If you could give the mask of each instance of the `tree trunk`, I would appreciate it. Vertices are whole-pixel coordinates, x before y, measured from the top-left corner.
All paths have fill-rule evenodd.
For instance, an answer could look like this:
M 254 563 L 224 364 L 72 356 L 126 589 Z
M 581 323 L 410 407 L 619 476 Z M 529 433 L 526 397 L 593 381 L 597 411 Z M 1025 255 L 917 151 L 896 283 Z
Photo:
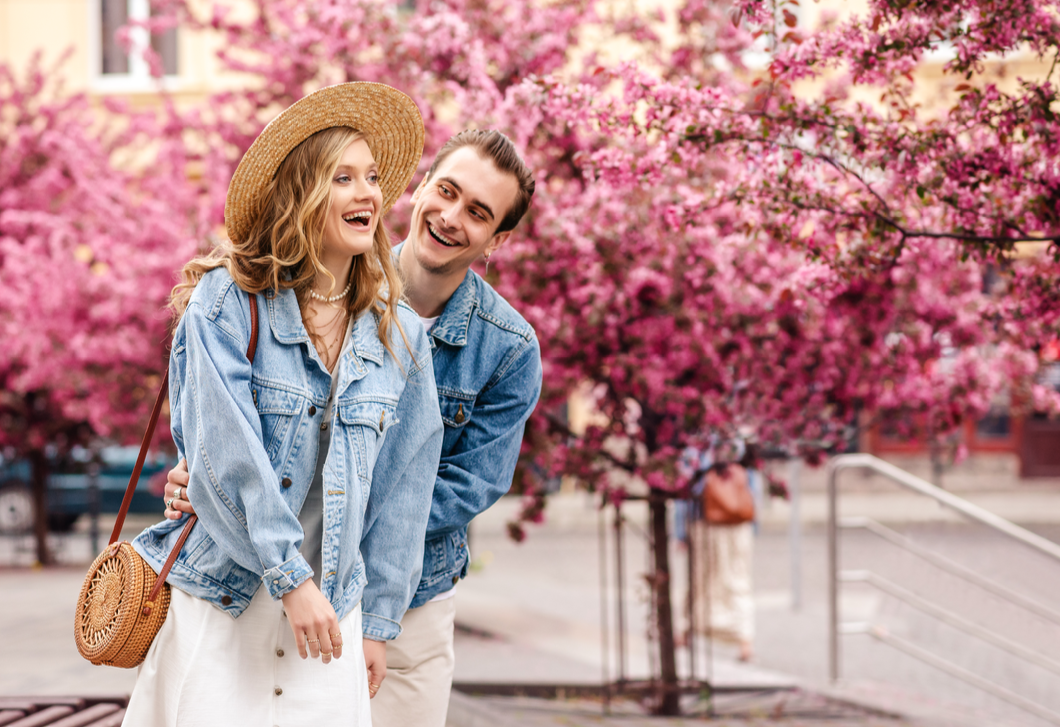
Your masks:
M 47 479 L 48 473 L 47 462 L 43 451 L 37 450 L 30 454 L 32 469 L 32 491 L 34 507 L 34 533 L 36 542 L 37 560 L 40 565 L 48 566 L 54 563 L 52 555 L 48 547 L 48 514 Z
M 651 516 L 652 542 L 654 561 L 654 575 L 653 582 L 656 594 L 655 602 L 660 654 L 661 686 L 659 698 L 655 708 L 655 714 L 662 716 L 680 715 L 679 694 L 676 666 L 669 558 L 669 542 L 667 522 L 667 498 L 661 493 L 651 491 L 649 502 Z

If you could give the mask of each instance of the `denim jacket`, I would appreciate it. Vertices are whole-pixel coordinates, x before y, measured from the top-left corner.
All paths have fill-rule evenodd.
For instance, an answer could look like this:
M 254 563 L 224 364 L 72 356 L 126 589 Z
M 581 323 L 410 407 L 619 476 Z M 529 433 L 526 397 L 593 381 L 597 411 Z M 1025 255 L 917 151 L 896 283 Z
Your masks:
M 304 535 L 297 517 L 314 475 L 320 427 L 334 426 L 324 471 L 324 532 L 321 589 L 341 620 L 363 599 L 364 634 L 379 640 L 391 640 L 401 632 L 399 623 L 420 579 L 423 535 L 429 513 L 442 436 L 429 346 L 414 312 L 403 304 L 397 313 L 413 351 L 410 355 L 396 329 L 391 337 L 396 361 L 379 341 L 376 315 L 365 313 L 354 322 L 350 345 L 338 363 L 333 421 L 322 421 L 332 381 L 303 325 L 293 290 L 258 295 L 259 335 L 253 367 L 246 357 L 250 328 L 249 299 L 222 267 L 202 277 L 176 330 L 170 362 L 171 430 L 180 455 L 187 459 L 190 478 L 187 492 L 200 518 L 169 574 L 169 583 L 238 617 L 261 585 L 277 600 L 314 575 L 299 550 Z M 185 522 L 166 520 L 142 532 L 133 545 L 156 571 L 162 566 Z
M 468 572 L 467 526 L 473 518 L 487 509 L 509 490 L 520 449 L 524 426 L 540 396 L 542 373 L 539 344 L 533 329 L 483 278 L 469 270 L 429 334 L 444 431 L 444 436 L 427 531 L 422 578 L 410 607 L 417 607 L 452 587 Z M 395 248 L 395 255 L 400 254 L 401 244 Z

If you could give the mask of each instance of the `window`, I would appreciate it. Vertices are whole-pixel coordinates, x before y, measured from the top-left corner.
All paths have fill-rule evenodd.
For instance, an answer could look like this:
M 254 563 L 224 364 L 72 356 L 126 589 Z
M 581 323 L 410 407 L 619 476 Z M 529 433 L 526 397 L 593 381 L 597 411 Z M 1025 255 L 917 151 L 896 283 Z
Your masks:
M 177 76 L 178 71 L 177 41 L 175 28 L 160 34 L 148 33 L 147 29 L 139 27 L 131 29 L 132 46 L 128 54 L 116 38 L 117 31 L 130 22 L 147 20 L 151 13 L 150 0 L 95 0 L 89 4 L 92 17 L 94 59 L 96 63 L 95 84 L 101 90 L 133 90 L 153 87 L 155 82 L 150 73 L 150 68 L 142 50 L 149 47 L 160 57 L 165 77 Z

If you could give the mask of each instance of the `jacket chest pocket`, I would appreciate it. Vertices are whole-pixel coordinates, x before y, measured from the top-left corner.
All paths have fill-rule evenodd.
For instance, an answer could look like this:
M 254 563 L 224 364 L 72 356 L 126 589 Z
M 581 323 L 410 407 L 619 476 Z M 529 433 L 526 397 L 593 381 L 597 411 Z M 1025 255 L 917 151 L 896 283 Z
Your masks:
M 443 452 L 449 452 L 460 437 L 471 418 L 475 402 L 473 398 L 466 398 L 455 397 L 439 393 L 439 404 L 444 427 Z
M 361 401 L 350 403 L 338 402 L 337 419 L 347 430 L 358 459 L 358 472 L 364 482 L 368 483 L 371 479 L 370 475 L 386 434 L 390 428 L 397 424 L 396 405 L 388 402 L 370 401 Z
M 270 460 L 274 462 L 281 451 L 283 444 L 290 434 L 297 415 L 302 409 L 305 399 L 301 395 L 254 381 L 252 385 L 252 395 L 260 418 L 262 430 L 262 440 Z

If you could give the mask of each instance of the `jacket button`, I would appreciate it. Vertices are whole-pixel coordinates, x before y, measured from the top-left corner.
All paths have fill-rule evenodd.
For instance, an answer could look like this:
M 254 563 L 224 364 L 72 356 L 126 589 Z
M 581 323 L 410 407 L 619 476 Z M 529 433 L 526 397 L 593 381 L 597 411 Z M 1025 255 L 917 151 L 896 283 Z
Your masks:
M 328 428 L 328 424 L 327 422 L 323 422 L 320 426 L 320 430 L 325 432 Z
M 221 603 L 223 606 L 227 606 L 231 605 L 232 601 L 232 599 L 229 595 L 224 595 L 221 599 Z
M 284 477 L 281 482 L 281 485 L 285 488 L 289 488 L 292 484 L 292 480 L 288 477 Z
M 459 576 L 455 576 L 452 578 L 452 582 L 455 586 L 457 584 L 459 580 Z
M 276 686 L 274 690 L 274 694 L 278 696 L 282 695 L 283 691 L 281 687 Z
M 458 424 L 463 423 L 465 416 L 463 412 L 462 403 L 458 407 L 458 411 L 453 420 Z
M 311 416 L 315 415 L 316 411 L 316 407 L 312 405 L 310 405 L 308 409 L 308 414 Z
M 280 648 L 276 650 L 276 656 L 279 657 L 283 657 L 285 652 L 282 648 Z

